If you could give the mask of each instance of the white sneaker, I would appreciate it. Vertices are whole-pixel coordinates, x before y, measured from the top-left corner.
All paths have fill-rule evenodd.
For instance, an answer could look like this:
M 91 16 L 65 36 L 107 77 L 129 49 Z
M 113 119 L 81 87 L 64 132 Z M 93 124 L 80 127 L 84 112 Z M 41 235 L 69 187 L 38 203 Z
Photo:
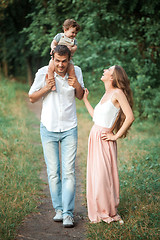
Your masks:
M 63 221 L 63 225 L 65 228 L 69 228 L 74 227 L 74 221 L 73 217 L 69 216 L 71 215 L 66 215 L 68 216 L 64 217 Z
M 56 214 L 54 218 L 52 219 L 56 222 L 62 222 L 63 218 L 63 216 L 62 211 L 58 209 L 57 211 L 56 209 Z

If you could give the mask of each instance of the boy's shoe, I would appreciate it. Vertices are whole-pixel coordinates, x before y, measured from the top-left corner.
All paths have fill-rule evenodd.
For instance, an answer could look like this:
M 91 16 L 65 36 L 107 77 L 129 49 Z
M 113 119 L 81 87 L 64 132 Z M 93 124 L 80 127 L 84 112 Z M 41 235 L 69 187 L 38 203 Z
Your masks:
M 73 217 L 69 216 L 71 215 L 66 215 L 68 216 L 64 217 L 63 222 L 63 226 L 66 228 L 70 228 L 74 227 L 74 221 Z
M 62 222 L 63 220 L 63 214 L 61 210 L 56 210 L 56 214 L 54 218 L 52 219 L 56 222 Z

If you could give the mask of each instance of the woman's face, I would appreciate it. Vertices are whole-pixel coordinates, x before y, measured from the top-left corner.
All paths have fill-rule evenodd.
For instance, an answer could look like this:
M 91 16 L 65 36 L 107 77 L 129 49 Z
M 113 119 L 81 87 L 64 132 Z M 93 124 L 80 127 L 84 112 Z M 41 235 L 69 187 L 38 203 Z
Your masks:
M 111 78 L 115 68 L 115 66 L 111 66 L 110 68 L 106 69 L 105 68 L 102 76 L 101 79 L 102 81 L 111 80 Z

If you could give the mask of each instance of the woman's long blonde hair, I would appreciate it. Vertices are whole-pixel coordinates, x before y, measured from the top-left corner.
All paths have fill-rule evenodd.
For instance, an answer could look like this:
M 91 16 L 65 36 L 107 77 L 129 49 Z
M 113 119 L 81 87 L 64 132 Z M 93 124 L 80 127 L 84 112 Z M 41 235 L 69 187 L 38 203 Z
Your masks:
M 112 83 L 113 87 L 121 89 L 125 95 L 128 101 L 131 108 L 133 109 L 133 97 L 132 92 L 130 86 L 130 82 L 127 75 L 125 71 L 121 66 L 115 65 L 115 67 L 112 77 L 113 75 L 113 81 Z M 125 116 L 121 109 L 120 110 L 120 111 L 118 119 L 115 126 L 115 131 L 118 132 L 118 131 L 121 127 L 125 119 Z M 127 134 L 129 129 L 122 135 L 122 137 L 126 137 Z

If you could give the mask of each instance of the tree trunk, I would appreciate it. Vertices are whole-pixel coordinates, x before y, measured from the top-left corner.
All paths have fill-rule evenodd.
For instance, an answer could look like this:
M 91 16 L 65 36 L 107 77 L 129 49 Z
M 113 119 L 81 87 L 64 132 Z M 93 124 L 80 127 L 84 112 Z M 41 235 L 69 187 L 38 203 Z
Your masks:
M 3 60 L 2 63 L 3 73 L 6 78 L 8 78 L 8 65 L 7 61 Z
M 7 78 L 8 76 L 8 64 L 6 60 L 6 54 L 7 50 L 6 46 L 5 35 L 2 36 L 3 41 L 2 56 L 2 71 L 5 77 Z
M 27 59 L 27 77 L 29 86 L 31 86 L 33 82 L 33 78 L 32 69 L 31 59 L 29 56 Z

